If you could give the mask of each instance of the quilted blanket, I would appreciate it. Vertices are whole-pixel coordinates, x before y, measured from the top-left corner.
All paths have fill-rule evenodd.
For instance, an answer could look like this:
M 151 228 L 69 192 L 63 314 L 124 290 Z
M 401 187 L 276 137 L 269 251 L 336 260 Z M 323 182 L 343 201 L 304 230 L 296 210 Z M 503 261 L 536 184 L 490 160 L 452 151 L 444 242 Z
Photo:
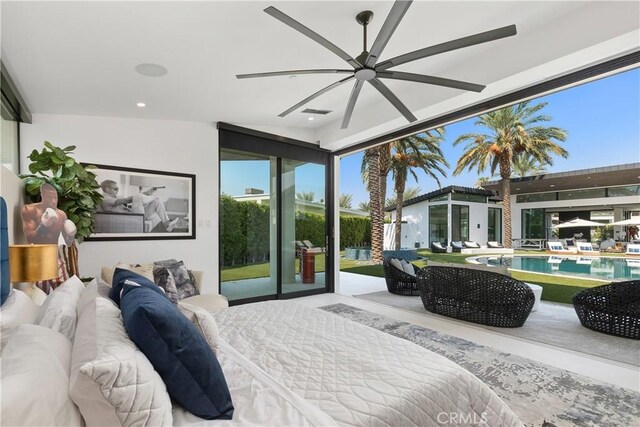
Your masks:
M 236 411 L 230 424 L 378 426 L 432 426 L 457 425 L 520 426 L 521 422 L 496 394 L 472 374 L 445 358 L 407 341 L 326 312 L 287 301 L 271 301 L 228 308 L 215 314 L 220 332 L 221 348 L 219 355 L 234 401 Z M 174 411 L 174 423 L 180 425 L 209 423 L 178 409 Z

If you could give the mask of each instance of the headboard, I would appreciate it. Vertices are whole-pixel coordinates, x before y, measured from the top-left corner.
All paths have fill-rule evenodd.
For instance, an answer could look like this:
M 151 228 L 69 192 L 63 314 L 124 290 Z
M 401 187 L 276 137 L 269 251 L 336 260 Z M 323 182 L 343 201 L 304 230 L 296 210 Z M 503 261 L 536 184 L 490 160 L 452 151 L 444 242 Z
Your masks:
M 8 251 L 8 236 L 7 213 L 7 206 L 4 198 L 0 197 L 0 276 L 1 287 L 0 300 L 0 305 L 4 304 L 5 301 L 8 296 L 11 289 L 10 286 L 9 258 Z

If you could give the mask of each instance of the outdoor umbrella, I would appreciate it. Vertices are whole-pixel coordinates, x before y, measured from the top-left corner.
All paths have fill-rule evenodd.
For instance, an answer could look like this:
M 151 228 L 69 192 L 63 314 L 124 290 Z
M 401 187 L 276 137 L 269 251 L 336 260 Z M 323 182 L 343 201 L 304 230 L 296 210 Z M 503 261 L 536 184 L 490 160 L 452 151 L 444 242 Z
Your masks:
M 606 225 L 601 223 L 582 219 L 578 218 L 574 218 L 574 219 L 558 224 L 551 228 L 561 228 L 582 227 L 596 227 Z
M 606 225 L 610 225 L 621 226 L 626 226 L 633 225 L 640 226 L 640 216 L 636 216 L 628 219 L 610 223 Z

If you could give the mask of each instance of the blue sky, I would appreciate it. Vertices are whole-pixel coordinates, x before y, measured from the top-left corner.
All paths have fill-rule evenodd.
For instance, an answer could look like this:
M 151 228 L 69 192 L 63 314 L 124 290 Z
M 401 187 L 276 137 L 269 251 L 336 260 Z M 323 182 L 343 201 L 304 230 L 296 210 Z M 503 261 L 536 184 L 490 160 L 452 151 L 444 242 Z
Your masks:
M 552 118 L 551 124 L 565 129 L 568 134 L 567 141 L 561 145 L 570 153 L 568 159 L 556 158 L 553 165 L 546 168 L 547 172 L 556 172 L 629 163 L 640 162 L 640 70 L 636 69 L 627 72 L 581 85 L 533 100 L 532 103 L 541 102 L 549 102 L 543 112 Z M 463 173 L 455 177 L 452 173 L 458 159 L 464 151 L 465 143 L 453 147 L 453 141 L 462 134 L 472 132 L 484 132 L 483 128 L 474 125 L 476 118 L 472 118 L 446 126 L 445 141 L 442 146 L 443 152 L 450 166 L 448 177 L 441 179 L 442 186 L 457 185 L 473 187 L 479 176 L 489 176 L 489 171 L 479 175 L 474 171 Z M 360 167 L 363 153 L 357 153 L 341 159 L 340 193 L 353 195 L 353 208 L 361 201 L 368 201 L 369 197 L 360 178 Z M 410 177 L 406 187 L 418 187 L 425 193 L 438 189 L 437 183 L 422 172 L 418 172 L 418 184 Z M 393 182 L 389 177 L 387 195 L 393 196 Z

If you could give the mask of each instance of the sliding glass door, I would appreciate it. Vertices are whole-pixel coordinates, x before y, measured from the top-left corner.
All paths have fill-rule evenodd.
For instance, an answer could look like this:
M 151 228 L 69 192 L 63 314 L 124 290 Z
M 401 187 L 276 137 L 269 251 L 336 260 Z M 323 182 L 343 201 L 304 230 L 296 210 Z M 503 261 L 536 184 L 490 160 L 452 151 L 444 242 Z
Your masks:
M 220 268 L 220 292 L 228 298 L 232 304 L 269 299 L 288 298 L 326 292 L 330 287 L 328 257 L 329 236 L 327 176 L 328 154 L 308 149 L 267 140 L 258 145 L 253 143 L 255 138 L 239 133 L 221 131 L 220 166 L 220 212 L 219 216 Z

